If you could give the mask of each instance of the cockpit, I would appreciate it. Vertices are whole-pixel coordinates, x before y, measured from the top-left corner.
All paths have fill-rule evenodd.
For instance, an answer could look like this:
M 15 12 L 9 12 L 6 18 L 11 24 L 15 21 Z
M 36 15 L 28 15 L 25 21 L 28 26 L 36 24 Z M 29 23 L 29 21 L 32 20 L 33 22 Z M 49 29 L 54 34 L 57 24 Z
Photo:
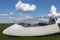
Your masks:
M 25 27 L 32 27 L 43 26 L 52 25 L 56 23 L 54 18 L 50 17 L 52 18 L 47 19 L 43 18 L 44 19 L 39 18 L 41 19 L 33 19 L 25 20 L 20 23 L 17 24 L 24 26 Z

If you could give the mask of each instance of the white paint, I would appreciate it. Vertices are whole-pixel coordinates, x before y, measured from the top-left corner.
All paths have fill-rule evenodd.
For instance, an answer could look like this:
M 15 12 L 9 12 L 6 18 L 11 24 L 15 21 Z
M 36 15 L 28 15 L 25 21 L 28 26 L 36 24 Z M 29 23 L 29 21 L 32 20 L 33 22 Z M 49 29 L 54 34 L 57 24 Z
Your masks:
M 20 25 L 16 24 L 13 25 L 7 28 L 3 31 L 3 34 L 15 36 L 39 36 L 51 34 L 56 33 L 60 31 L 58 25 L 56 24 L 44 26 L 34 27 L 24 27 Z
M 56 22 L 60 24 L 60 17 L 59 19 L 58 17 Z

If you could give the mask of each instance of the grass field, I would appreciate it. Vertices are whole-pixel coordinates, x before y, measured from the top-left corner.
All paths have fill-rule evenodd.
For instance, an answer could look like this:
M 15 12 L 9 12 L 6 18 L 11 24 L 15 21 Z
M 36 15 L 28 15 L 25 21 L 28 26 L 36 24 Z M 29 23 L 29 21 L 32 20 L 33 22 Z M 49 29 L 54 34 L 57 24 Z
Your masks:
M 2 31 L 7 27 L 13 24 L 0 24 L 0 40 L 60 40 L 60 33 L 50 35 L 44 36 L 31 37 L 18 37 L 10 36 L 2 34 Z

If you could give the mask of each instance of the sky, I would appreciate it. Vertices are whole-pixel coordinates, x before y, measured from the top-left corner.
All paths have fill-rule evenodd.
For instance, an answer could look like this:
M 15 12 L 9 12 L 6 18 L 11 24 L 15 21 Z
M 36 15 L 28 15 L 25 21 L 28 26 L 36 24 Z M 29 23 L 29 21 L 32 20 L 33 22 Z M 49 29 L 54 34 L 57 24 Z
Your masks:
M 22 20 L 36 17 L 47 16 L 60 16 L 60 7 L 59 3 L 60 5 L 60 0 L 0 0 L 0 23 L 5 23 L 18 22 Z

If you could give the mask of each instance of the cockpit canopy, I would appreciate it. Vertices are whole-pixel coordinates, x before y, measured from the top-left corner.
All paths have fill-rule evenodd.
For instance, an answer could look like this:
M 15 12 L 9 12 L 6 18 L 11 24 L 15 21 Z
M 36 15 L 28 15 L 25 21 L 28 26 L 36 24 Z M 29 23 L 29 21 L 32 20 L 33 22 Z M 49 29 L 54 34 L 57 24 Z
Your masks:
M 52 18 L 38 18 L 25 20 L 20 23 L 17 24 L 24 26 L 25 27 L 32 27 L 43 26 L 55 24 L 55 19 L 51 17 Z

